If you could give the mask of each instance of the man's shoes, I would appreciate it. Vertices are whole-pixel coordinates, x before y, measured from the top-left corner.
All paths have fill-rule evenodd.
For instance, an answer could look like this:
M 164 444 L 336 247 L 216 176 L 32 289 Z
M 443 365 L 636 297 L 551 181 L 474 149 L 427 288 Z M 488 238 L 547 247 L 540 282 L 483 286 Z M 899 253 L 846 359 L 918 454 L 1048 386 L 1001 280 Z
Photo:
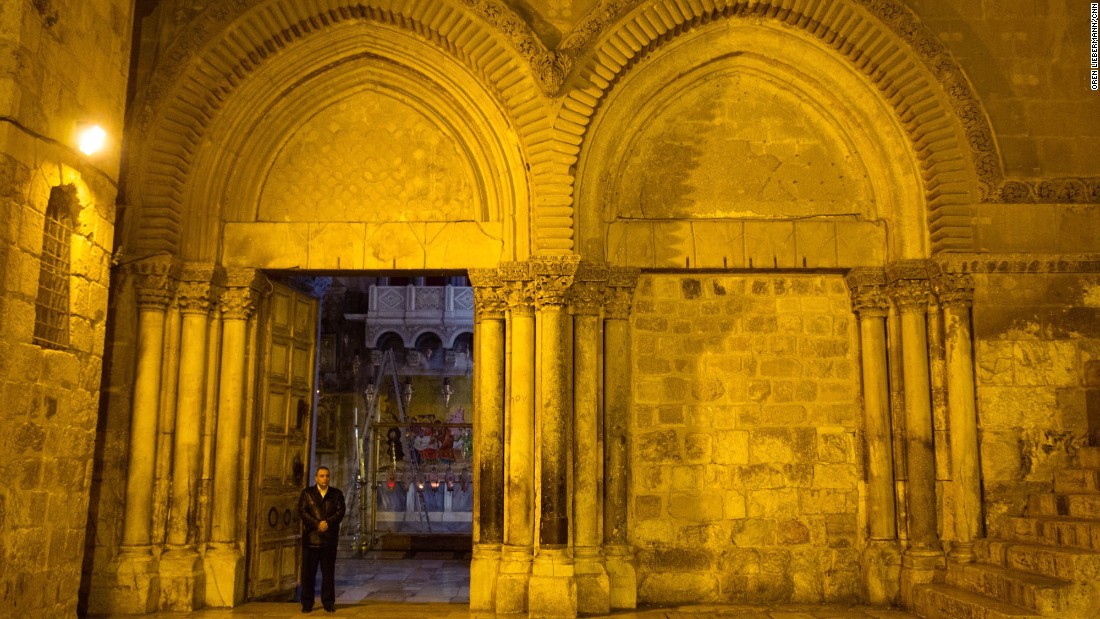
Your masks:
M 308 607 L 303 607 L 301 611 L 303 614 L 312 612 L 312 607 L 306 608 Z
M 324 606 L 324 610 L 327 612 L 335 612 L 335 610 L 334 606 Z

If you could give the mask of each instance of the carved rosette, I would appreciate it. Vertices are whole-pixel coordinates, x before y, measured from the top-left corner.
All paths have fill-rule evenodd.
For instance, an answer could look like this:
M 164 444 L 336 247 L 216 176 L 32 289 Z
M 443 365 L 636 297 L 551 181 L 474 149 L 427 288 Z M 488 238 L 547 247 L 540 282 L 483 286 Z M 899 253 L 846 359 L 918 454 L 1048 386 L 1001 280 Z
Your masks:
M 628 319 L 630 314 L 633 293 L 640 272 L 637 268 L 623 267 L 610 268 L 605 302 L 606 318 L 611 319 Z
M 851 270 L 845 278 L 849 288 L 852 303 L 853 311 L 861 316 L 885 316 L 888 312 L 890 299 L 887 293 L 885 271 L 881 269 L 867 268 L 857 268 Z
M 232 269 L 227 274 L 226 288 L 221 292 L 219 305 L 224 319 L 229 320 L 248 320 L 255 311 L 258 306 L 260 294 L 259 290 L 263 275 L 252 269 Z
M 504 284 L 497 269 L 470 269 L 468 274 L 474 290 L 475 300 L 475 320 L 479 322 L 483 320 L 502 320 L 508 307 L 508 298 Z
M 940 272 L 932 281 L 932 287 L 941 304 L 946 307 L 970 307 L 973 302 L 975 285 L 973 276 L 968 273 L 962 273 Z
M 535 304 L 540 309 L 562 309 L 568 301 L 567 295 L 573 283 L 579 263 L 580 257 L 573 255 L 567 256 L 547 256 L 533 258 L 530 262 L 531 273 L 534 277 L 534 286 Z
M 140 309 L 166 309 L 170 302 L 174 292 L 174 285 L 175 281 L 172 277 L 176 265 L 170 256 L 158 256 L 135 262 L 127 266 L 127 271 L 134 279 L 134 286 L 138 305 Z

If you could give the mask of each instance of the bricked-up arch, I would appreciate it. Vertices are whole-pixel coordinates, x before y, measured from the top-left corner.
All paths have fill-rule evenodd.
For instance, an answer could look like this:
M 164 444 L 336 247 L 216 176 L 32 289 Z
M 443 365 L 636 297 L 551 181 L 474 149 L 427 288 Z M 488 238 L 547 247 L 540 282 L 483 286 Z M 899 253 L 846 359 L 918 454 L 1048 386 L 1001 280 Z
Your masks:
M 532 186 L 548 172 L 539 163 L 555 157 L 554 140 L 550 139 L 548 103 L 543 90 L 554 90 L 564 74 L 553 53 L 547 51 L 519 18 L 492 1 L 465 9 L 462 2 L 399 2 L 340 0 L 279 0 L 258 4 L 242 1 L 212 3 L 165 54 L 166 59 L 134 108 L 139 111 L 132 121 L 131 132 L 145 137 L 143 143 L 130 150 L 132 176 L 130 202 L 139 211 L 130 242 L 139 253 L 183 252 L 185 219 L 191 206 L 186 203 L 196 157 L 203 145 L 222 139 L 209 129 L 251 77 L 266 67 L 273 74 L 297 75 L 319 68 L 294 50 L 341 25 L 355 24 L 404 33 L 409 39 L 454 59 L 507 117 L 517 137 L 504 139 L 501 148 L 526 148 L 525 158 L 531 167 Z M 516 235 L 525 246 L 514 249 L 519 258 L 544 246 L 540 239 L 525 241 L 526 229 Z M 411 53 L 398 60 L 410 67 L 425 61 L 422 55 Z M 569 193 L 557 177 L 544 185 Z M 535 194 L 535 217 L 546 199 Z M 368 48 L 372 37 L 364 32 L 359 39 Z M 262 109 L 271 101 L 249 102 L 255 109 Z M 526 215 L 529 206 L 523 203 L 515 209 Z M 266 95 L 277 98 L 277 83 Z
M 934 34 L 923 26 L 911 11 L 894 0 L 766 0 L 699 2 L 691 0 L 652 0 L 638 3 L 622 3 L 587 19 L 562 43 L 563 52 L 577 56 L 576 69 L 567 82 L 568 95 L 554 127 L 578 143 L 584 140 L 589 121 L 617 80 L 639 60 L 687 30 L 715 20 L 730 19 L 771 20 L 809 33 L 844 57 L 878 89 L 901 123 L 921 164 L 933 251 L 965 250 L 971 248 L 971 204 L 996 192 L 1003 177 L 988 120 L 963 72 Z

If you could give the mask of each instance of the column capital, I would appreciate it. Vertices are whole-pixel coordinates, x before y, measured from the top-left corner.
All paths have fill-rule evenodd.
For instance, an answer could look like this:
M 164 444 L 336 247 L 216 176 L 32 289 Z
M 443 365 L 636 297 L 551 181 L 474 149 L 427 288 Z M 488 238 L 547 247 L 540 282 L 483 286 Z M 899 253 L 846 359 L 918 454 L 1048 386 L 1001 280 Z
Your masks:
M 923 313 L 927 311 L 929 297 L 931 293 L 931 286 L 929 278 L 929 265 L 927 260 L 904 260 L 892 263 L 886 267 L 886 276 L 888 283 L 889 292 L 900 312 L 905 313 Z
M 534 289 L 535 303 L 539 309 L 548 308 L 561 308 L 567 303 L 567 294 L 574 281 L 575 275 L 579 265 L 580 257 L 575 255 L 564 256 L 541 256 L 533 257 L 529 263 L 535 285 Z
M 131 263 L 126 266 L 126 272 L 134 278 L 134 285 L 139 308 L 165 310 L 170 302 L 174 292 L 174 274 L 177 270 L 177 265 L 172 257 L 166 254 L 148 258 Z
M 254 269 L 229 269 L 226 274 L 226 286 L 220 296 L 220 308 L 224 319 L 233 320 L 247 320 L 257 308 L 262 286 L 266 281 L 263 275 Z
M 531 271 L 530 264 L 526 262 L 502 262 L 497 270 L 503 283 L 503 289 L 509 309 L 516 315 L 533 315 L 535 302 L 535 283 Z
M 502 319 L 508 307 L 508 299 L 504 283 L 497 269 L 469 269 L 468 274 L 474 290 L 476 318 L 478 321 L 488 319 Z
M 609 264 L 603 263 L 581 262 L 578 267 L 574 278 L 574 282 L 569 297 L 569 301 L 575 315 L 598 315 L 604 303 L 606 286 L 610 269 Z
M 934 275 L 931 281 L 933 291 L 941 304 L 947 307 L 970 307 L 973 302 L 975 285 L 973 276 L 969 273 L 954 273 L 941 270 Z
M 185 263 L 180 270 L 176 293 L 176 301 L 182 313 L 193 313 L 204 314 L 208 312 L 212 303 L 212 298 L 214 289 L 215 265 L 207 263 Z
M 853 310 L 861 316 L 885 316 L 888 312 L 890 300 L 886 288 L 886 274 L 883 269 L 875 268 L 854 268 L 844 277 L 850 292 Z
M 627 267 L 612 267 L 609 272 L 608 284 L 605 299 L 606 317 L 610 319 L 627 319 L 630 313 L 633 291 L 640 273 L 639 269 Z

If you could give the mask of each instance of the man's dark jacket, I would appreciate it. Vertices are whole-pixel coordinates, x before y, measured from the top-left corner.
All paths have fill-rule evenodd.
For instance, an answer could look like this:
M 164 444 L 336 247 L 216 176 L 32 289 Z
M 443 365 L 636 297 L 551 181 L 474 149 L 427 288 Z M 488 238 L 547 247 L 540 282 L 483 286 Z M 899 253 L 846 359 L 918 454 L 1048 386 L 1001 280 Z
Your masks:
M 346 509 L 343 493 L 337 488 L 330 486 L 323 499 L 316 486 L 310 486 L 302 491 L 299 500 L 298 509 L 303 525 L 303 543 L 308 546 L 315 547 L 334 547 L 338 544 L 340 523 L 344 516 Z M 324 532 L 318 531 L 319 523 L 323 520 L 327 521 L 328 529 Z

